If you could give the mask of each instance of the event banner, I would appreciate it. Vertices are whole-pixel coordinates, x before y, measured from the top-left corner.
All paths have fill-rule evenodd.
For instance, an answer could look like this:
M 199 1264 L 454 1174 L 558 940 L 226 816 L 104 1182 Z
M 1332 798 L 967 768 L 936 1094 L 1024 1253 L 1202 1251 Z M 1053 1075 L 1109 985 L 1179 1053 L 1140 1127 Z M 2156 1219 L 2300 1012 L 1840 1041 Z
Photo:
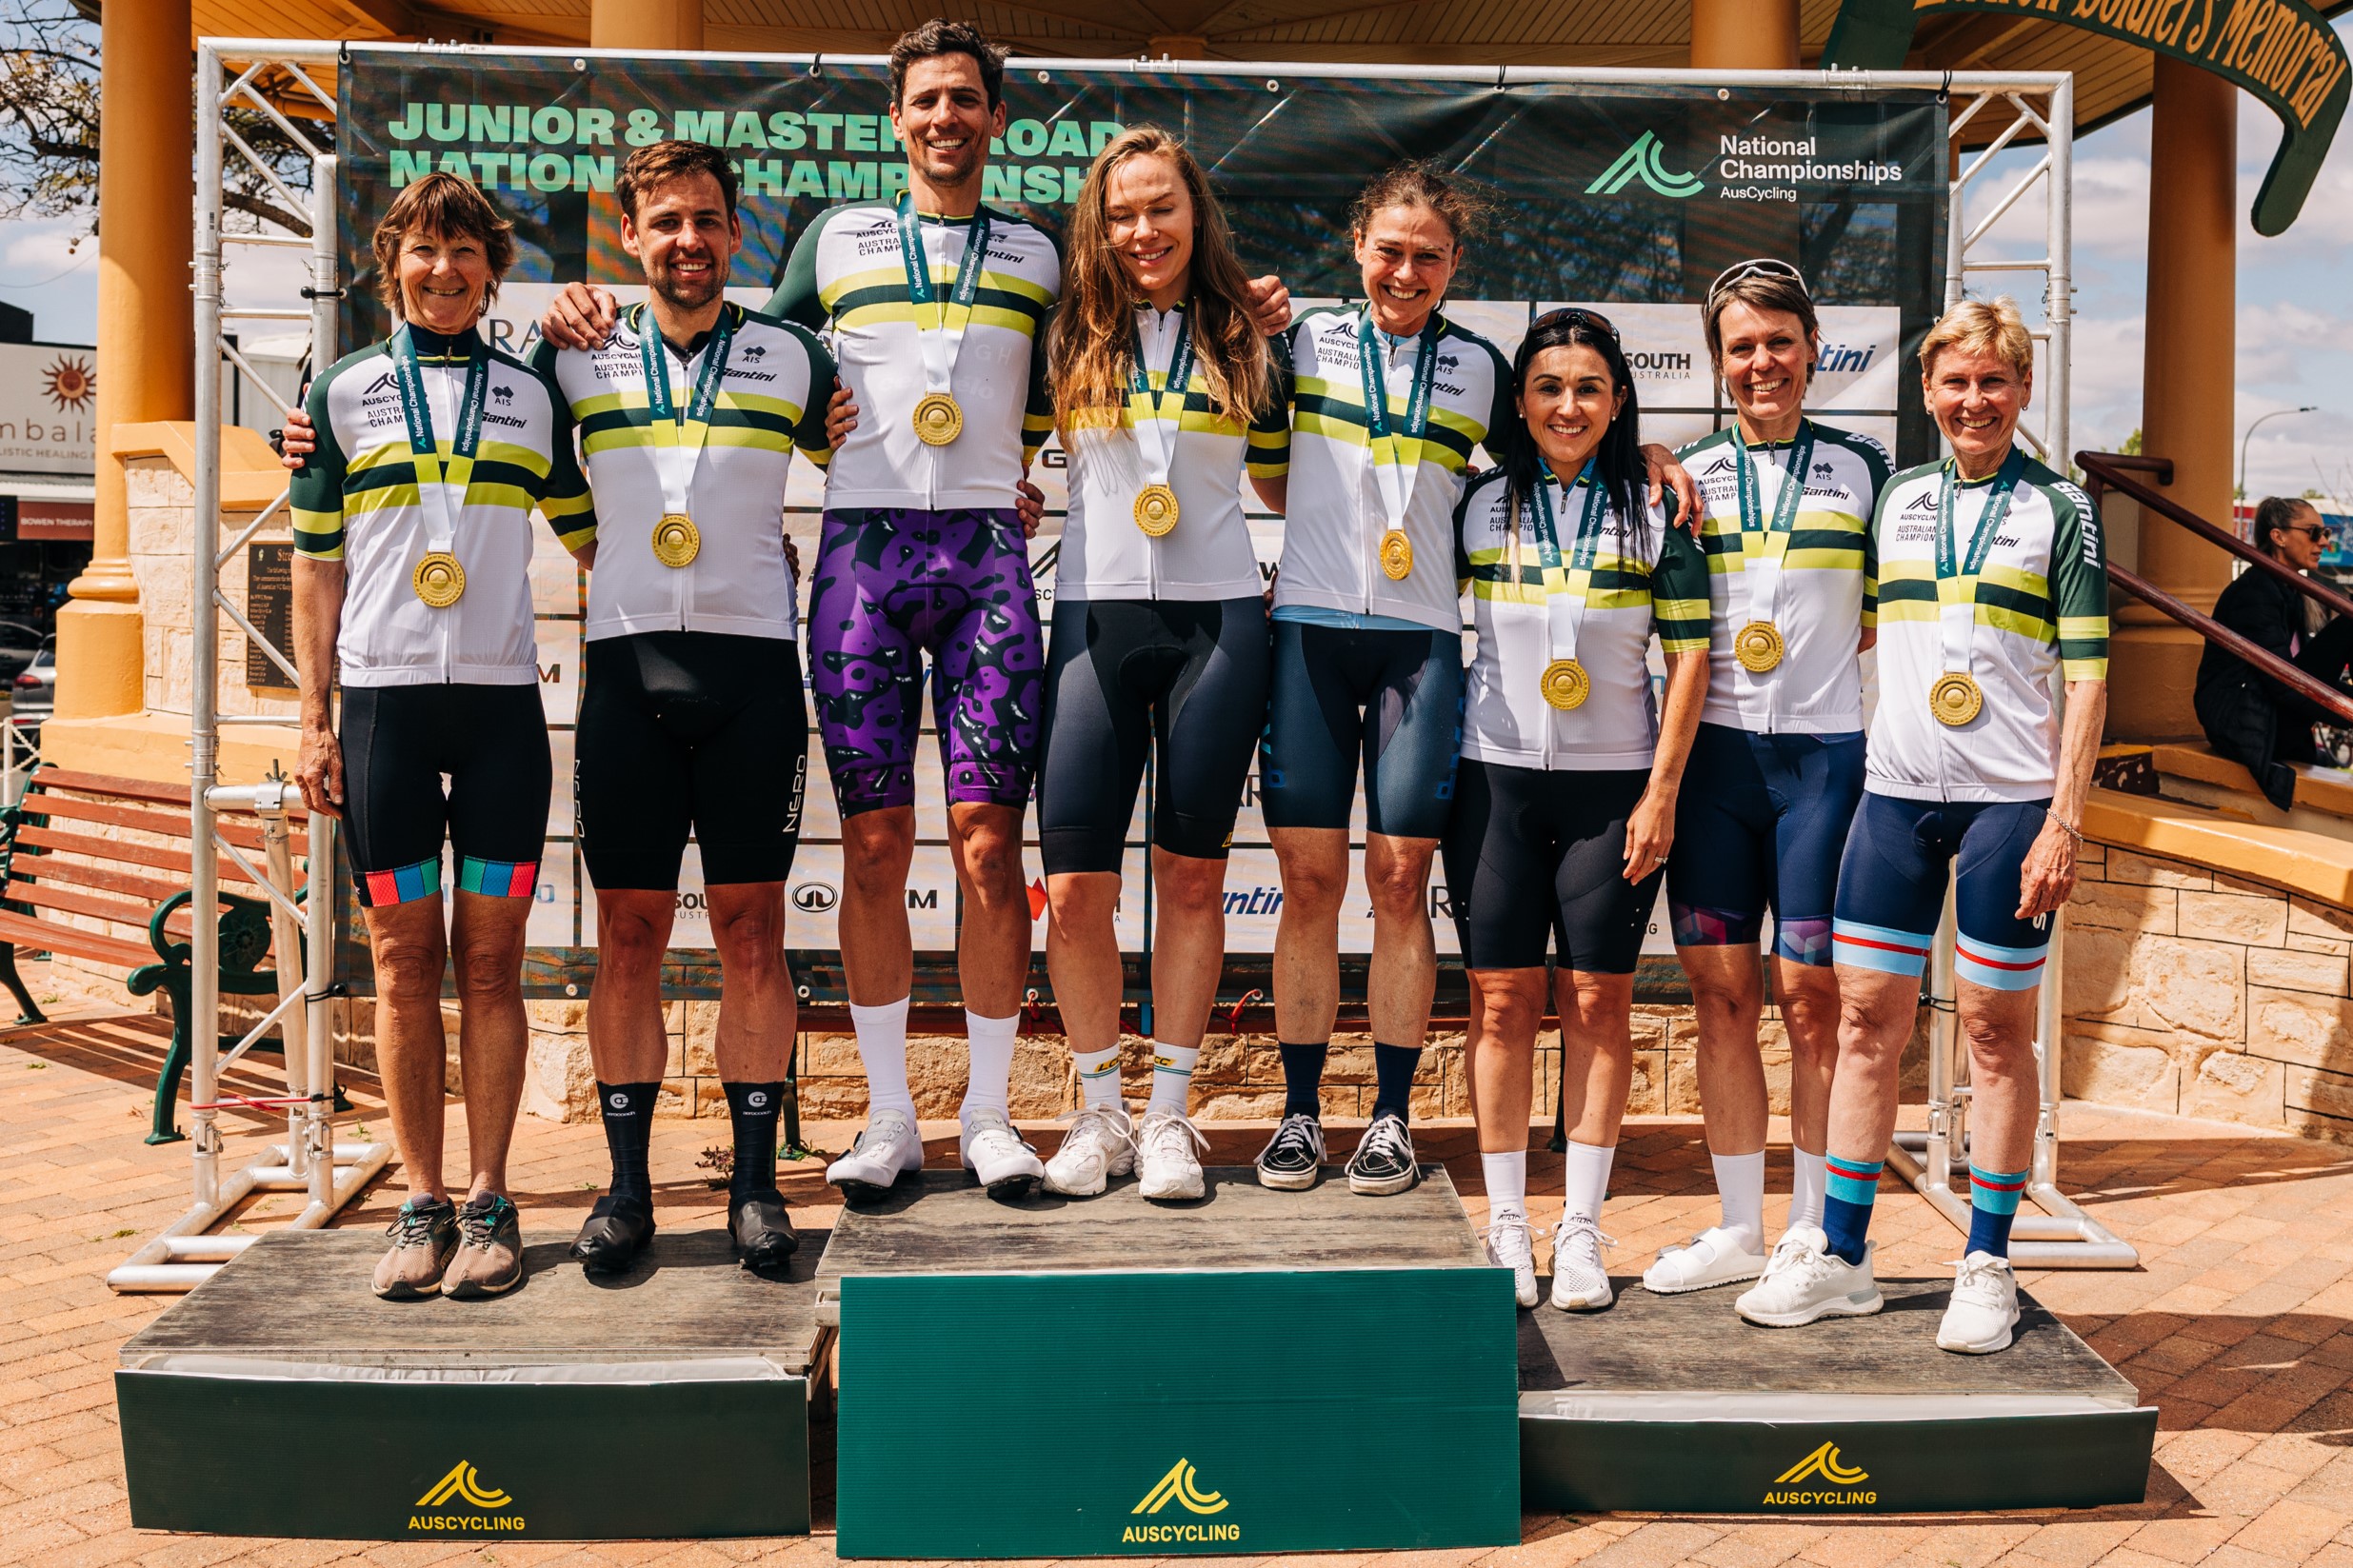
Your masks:
M 1743 258 L 1779 256 L 1803 266 L 1822 304 L 1825 341 L 1811 407 L 1917 462 L 1933 455 L 1935 436 L 1904 362 L 1941 307 L 1946 193 L 1945 106 L 1934 92 L 1593 85 L 1458 70 L 1418 79 L 1322 68 L 1189 69 L 1168 63 L 1087 68 L 1024 60 L 1005 74 L 1007 128 L 991 146 L 985 199 L 1060 234 L 1092 155 L 1125 127 L 1149 123 L 1179 130 L 1208 169 L 1250 270 L 1280 275 L 1300 306 L 1356 295 L 1346 213 L 1357 189 L 1380 168 L 1419 157 L 1458 172 L 1493 204 L 1448 296 L 1447 312 L 1512 353 L 1534 313 L 1560 304 L 1590 305 L 1616 322 L 1635 375 L 1645 438 L 1679 445 L 1721 427 L 1729 418 L 1704 346 L 1699 308 L 1710 279 Z M 536 316 L 561 283 L 588 279 L 633 298 L 643 282 L 621 247 L 613 179 L 631 149 L 674 136 L 725 148 L 741 173 L 744 241 L 728 294 L 756 308 L 781 277 L 795 238 L 830 204 L 895 197 L 907 179 L 888 116 L 888 72 L 875 60 L 642 56 L 353 46 L 339 78 L 346 346 L 384 334 L 369 255 L 372 227 L 398 188 L 435 169 L 466 173 L 516 221 L 520 254 L 485 331 L 518 354 L 537 345 Z M 536 566 L 543 687 L 555 735 L 558 779 L 568 778 L 580 666 L 582 579 L 549 538 Z M 593 902 L 574 850 L 568 791 L 559 788 L 531 936 L 540 989 L 595 942 Z M 841 884 L 839 830 L 819 748 L 812 746 L 803 845 L 793 877 L 788 947 L 829 951 Z M 957 906 L 935 754 L 927 746 L 908 911 L 919 950 L 952 948 Z M 1282 896 L 1250 780 L 1228 874 L 1228 944 L 1236 954 L 1270 951 Z M 1139 802 L 1120 920 L 1123 947 L 1140 952 L 1148 943 L 1146 804 Z M 814 560 L 823 475 L 800 464 L 780 510 L 805 563 Z M 1050 597 L 1058 545 L 1063 454 L 1049 445 L 1038 466 L 1050 514 L 1032 549 L 1041 596 Z M 674 947 L 709 948 L 691 846 Z M 1279 557 L 1283 524 L 1246 494 L 1263 569 Z M 1359 888 L 1343 921 L 1345 950 L 1368 949 L 1371 908 Z M 1454 943 L 1443 887 L 1432 890 L 1443 949 Z

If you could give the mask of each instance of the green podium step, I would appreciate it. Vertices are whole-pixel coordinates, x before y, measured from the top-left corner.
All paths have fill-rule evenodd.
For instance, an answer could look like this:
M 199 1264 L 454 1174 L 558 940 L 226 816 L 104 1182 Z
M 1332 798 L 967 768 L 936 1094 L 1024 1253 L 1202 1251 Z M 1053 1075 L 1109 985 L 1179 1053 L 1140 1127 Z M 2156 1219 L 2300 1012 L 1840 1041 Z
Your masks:
M 1619 1300 L 1608 1312 L 1571 1315 L 1542 1307 L 1522 1317 L 1520 1340 L 1522 1486 L 1531 1510 L 1806 1514 L 1829 1512 L 1926 1512 L 2102 1505 L 2144 1500 L 2159 1411 L 2072 1332 L 2024 1293 L 2016 1343 L 1995 1356 L 1962 1356 L 1939 1350 L 1934 1339 L 1952 1284 L 1948 1278 L 1880 1281 L 1887 1307 L 1879 1315 L 1782 1330 L 1757 1328 L 1737 1318 L 1731 1287 L 1664 1298 L 1643 1291 L 1637 1279 L 1615 1280 Z
M 367 1289 L 383 1236 L 377 1231 L 269 1232 L 125 1344 L 116 1379 L 132 1519 L 137 1527 L 280 1537 L 369 1538 L 592 1539 L 797 1534 L 809 1530 L 808 1393 L 819 1344 L 814 1271 L 824 1234 L 807 1235 L 788 1279 L 764 1280 L 738 1267 L 720 1231 L 665 1233 L 632 1273 L 591 1279 L 564 1257 L 569 1235 L 528 1235 L 526 1285 L 497 1300 L 384 1302 Z
M 845 1212 L 819 1270 L 823 1314 L 840 1324 L 837 1513 L 843 1557 L 991 1558 L 1266 1553 L 1514 1544 L 1520 1534 L 1513 1307 L 1508 1274 L 1488 1265 L 1446 1173 L 1433 1165 L 1409 1195 L 1359 1199 L 1332 1180 L 1309 1193 L 1266 1192 L 1246 1169 L 1210 1169 L 1206 1198 L 1189 1205 L 1147 1205 L 1126 1181 L 1097 1200 L 999 1202 L 947 1172 L 903 1182 L 884 1206 Z

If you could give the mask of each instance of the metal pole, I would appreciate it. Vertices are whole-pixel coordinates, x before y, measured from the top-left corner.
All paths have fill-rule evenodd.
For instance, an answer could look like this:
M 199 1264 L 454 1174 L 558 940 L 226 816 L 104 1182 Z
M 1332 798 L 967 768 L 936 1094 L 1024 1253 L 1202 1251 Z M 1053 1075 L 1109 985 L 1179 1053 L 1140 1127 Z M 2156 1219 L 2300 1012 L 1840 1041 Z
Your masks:
M 334 1080 L 332 1006 L 335 819 L 314 814 L 308 819 L 306 930 L 303 972 L 306 988 L 306 1038 L 309 1100 L 304 1136 L 309 1181 L 312 1203 L 332 1206 L 337 1183 L 334 1156 Z M 337 158 L 314 158 L 311 196 L 311 367 L 314 378 L 337 360 L 339 285 Z
M 196 244 L 194 248 L 195 414 L 195 472 L 193 481 L 190 766 L 191 785 L 191 1018 L 185 1022 L 190 1042 L 192 1100 L 201 1108 L 217 1101 L 218 1002 L 218 878 L 214 813 L 207 793 L 217 783 L 217 556 L 219 530 L 221 429 L 219 421 L 220 379 L 222 149 L 219 56 L 209 46 L 198 50 L 195 73 L 197 133 Z M 195 1202 L 201 1207 L 218 1201 L 220 1142 L 214 1110 L 191 1110 Z

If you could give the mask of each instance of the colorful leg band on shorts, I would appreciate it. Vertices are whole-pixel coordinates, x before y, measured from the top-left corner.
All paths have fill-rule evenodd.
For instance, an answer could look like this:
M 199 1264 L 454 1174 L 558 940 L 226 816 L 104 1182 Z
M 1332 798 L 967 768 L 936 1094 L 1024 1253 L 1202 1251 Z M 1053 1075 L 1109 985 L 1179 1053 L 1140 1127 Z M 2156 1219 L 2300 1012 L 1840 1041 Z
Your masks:
M 1955 972 L 1961 978 L 1990 988 L 2008 991 L 2029 990 L 2040 984 L 2048 949 L 2047 943 L 2024 949 L 1995 946 L 1962 934 L 1956 939 Z
M 441 891 L 441 862 L 437 857 L 387 871 L 361 873 L 359 880 L 364 904 L 369 907 L 381 907 L 412 902 L 438 895 Z
M 1832 920 L 1827 916 L 1809 918 L 1778 917 L 1776 923 L 1776 933 L 1773 950 L 1775 956 L 1802 965 L 1825 968 L 1833 963 Z
M 1669 899 L 1672 939 L 1675 944 L 1685 946 L 1745 945 L 1759 941 L 1764 916 L 1685 904 Z
M 469 856 L 461 858 L 457 885 L 460 891 L 496 897 L 530 898 L 535 889 L 538 862 L 499 862 Z
M 1933 943 L 1933 933 L 1914 933 L 1838 920 L 1833 928 L 1834 958 L 1837 963 L 1916 978 L 1924 972 Z

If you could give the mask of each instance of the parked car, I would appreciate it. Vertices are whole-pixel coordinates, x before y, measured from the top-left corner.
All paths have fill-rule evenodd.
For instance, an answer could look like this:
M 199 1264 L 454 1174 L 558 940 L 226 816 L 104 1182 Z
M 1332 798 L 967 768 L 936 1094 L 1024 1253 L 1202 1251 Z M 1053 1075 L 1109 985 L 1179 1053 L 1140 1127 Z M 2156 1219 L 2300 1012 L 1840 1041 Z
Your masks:
M 30 727 L 37 737 L 39 725 L 53 713 L 56 673 L 54 645 L 45 645 L 36 652 L 30 664 L 17 673 L 10 685 L 12 723 Z

